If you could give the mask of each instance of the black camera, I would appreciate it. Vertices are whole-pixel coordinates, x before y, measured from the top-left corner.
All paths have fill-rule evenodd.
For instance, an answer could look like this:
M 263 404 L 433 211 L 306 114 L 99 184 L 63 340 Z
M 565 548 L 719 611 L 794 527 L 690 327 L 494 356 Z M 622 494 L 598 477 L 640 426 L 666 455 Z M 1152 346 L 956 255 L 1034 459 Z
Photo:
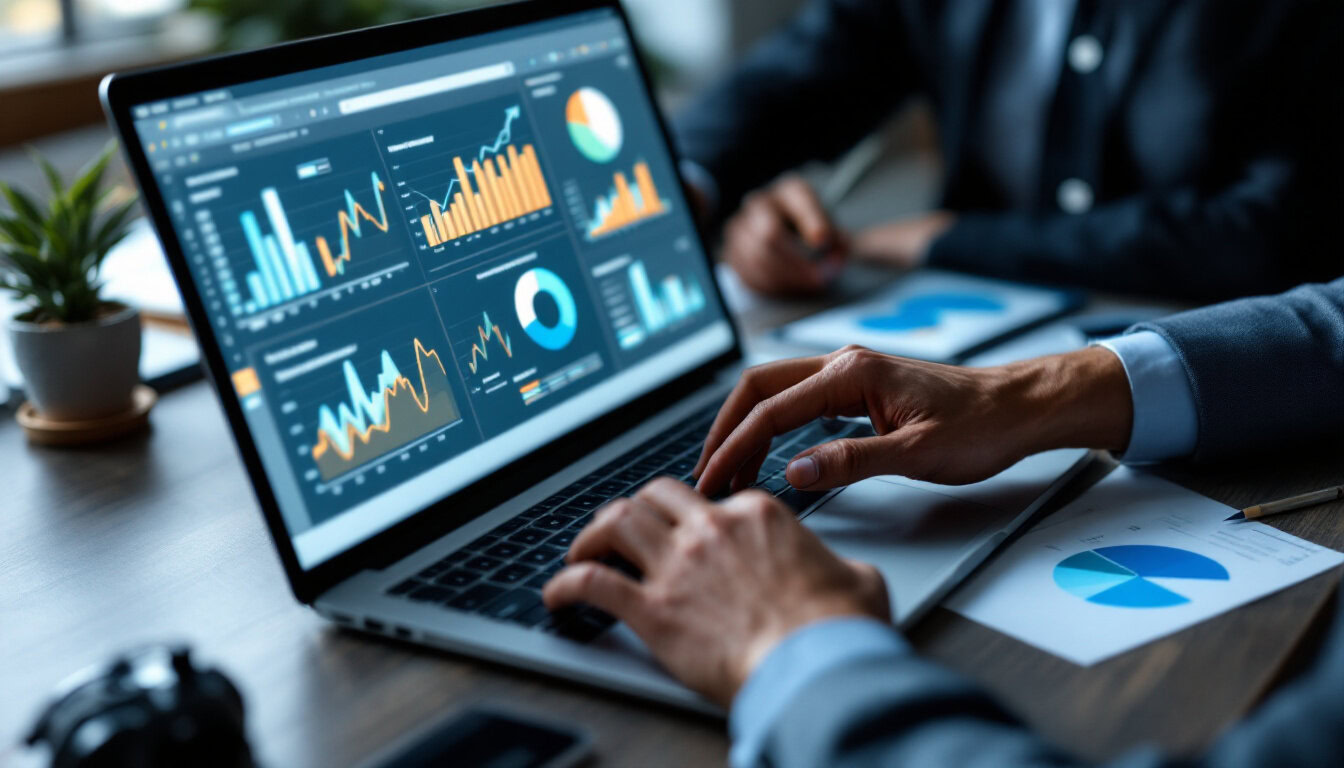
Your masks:
M 204 768 L 250 768 L 254 765 L 245 734 L 243 701 L 237 689 L 221 671 L 196 669 L 185 646 L 153 645 L 120 655 L 112 662 L 85 670 L 64 682 L 26 740 L 29 745 L 49 744 L 52 768 L 154 768 L 189 765 Z

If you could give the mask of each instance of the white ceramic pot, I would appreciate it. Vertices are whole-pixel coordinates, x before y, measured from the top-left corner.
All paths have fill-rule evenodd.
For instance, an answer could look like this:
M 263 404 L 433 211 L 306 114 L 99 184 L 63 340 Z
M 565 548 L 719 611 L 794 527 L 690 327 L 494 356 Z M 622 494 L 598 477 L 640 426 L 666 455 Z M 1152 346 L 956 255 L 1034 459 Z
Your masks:
M 24 380 L 24 388 L 28 398 L 43 417 L 67 421 L 95 419 L 126 412 L 131 406 L 133 389 L 138 382 L 141 347 L 141 328 L 139 311 L 130 307 L 123 308 L 96 320 L 78 324 L 32 323 L 9 319 L 9 333 L 16 361 Z

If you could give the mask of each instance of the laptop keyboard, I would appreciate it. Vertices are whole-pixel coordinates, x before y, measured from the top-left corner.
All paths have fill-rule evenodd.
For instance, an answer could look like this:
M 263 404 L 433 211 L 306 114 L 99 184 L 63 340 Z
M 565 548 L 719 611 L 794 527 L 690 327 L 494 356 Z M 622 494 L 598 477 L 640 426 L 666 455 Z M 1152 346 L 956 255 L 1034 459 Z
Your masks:
M 586 642 L 600 635 L 616 621 L 611 615 L 590 606 L 573 607 L 552 614 L 541 602 L 541 591 L 546 582 L 563 567 L 563 558 L 575 536 L 590 522 L 596 509 L 612 499 L 630 494 L 654 477 L 668 475 L 693 485 L 691 473 L 702 451 L 703 439 L 719 408 L 716 404 L 697 413 L 508 520 L 468 544 L 387 590 L 389 595 L 478 614 Z M 776 439 L 755 483 L 800 512 L 825 494 L 793 489 L 782 476 L 789 458 L 805 448 L 835 438 L 872 433 L 867 426 L 842 421 L 815 422 Z M 637 569 L 616 556 L 607 561 L 638 578 Z

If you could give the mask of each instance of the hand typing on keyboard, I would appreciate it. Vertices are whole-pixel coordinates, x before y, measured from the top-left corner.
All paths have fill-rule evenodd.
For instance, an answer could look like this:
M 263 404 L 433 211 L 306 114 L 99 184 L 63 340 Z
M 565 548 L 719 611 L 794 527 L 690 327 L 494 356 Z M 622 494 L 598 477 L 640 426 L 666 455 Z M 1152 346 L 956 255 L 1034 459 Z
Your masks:
M 772 439 L 822 417 L 868 416 L 877 435 L 836 439 L 791 454 L 784 477 L 798 490 L 820 490 L 843 486 L 874 475 L 893 474 L 948 484 L 970 483 L 990 477 L 1032 453 L 1061 445 L 1106 444 L 1123 449 L 1129 433 L 1129 394 L 1124 377 L 1087 377 L 1093 369 L 1120 366 L 1116 356 L 1102 348 L 992 368 L 964 368 L 893 357 L 859 347 L 849 347 L 827 355 L 774 362 L 748 370 L 725 402 L 708 433 L 694 472 L 698 490 L 712 496 L 726 488 L 739 489 L 752 485 L 764 463 L 787 460 L 771 450 Z M 1110 381 L 1104 397 L 1079 400 L 1083 393 L 1065 384 L 1080 378 Z M 1074 416 L 1087 408 L 1099 415 L 1093 422 L 1107 428 L 1104 435 L 1071 436 L 1078 424 L 1093 423 Z
M 802 625 L 830 617 L 861 616 L 889 620 L 888 597 L 881 577 L 873 567 L 839 558 L 797 521 L 788 506 L 759 489 L 741 493 L 715 504 L 678 481 L 662 477 L 648 484 L 631 498 L 618 500 L 604 507 L 574 541 L 563 568 L 544 589 L 545 605 L 556 611 L 584 602 L 627 622 L 674 675 L 725 707 L 756 665 L 778 641 Z M 603 562 L 613 554 L 628 560 L 642 575 L 642 580 Z

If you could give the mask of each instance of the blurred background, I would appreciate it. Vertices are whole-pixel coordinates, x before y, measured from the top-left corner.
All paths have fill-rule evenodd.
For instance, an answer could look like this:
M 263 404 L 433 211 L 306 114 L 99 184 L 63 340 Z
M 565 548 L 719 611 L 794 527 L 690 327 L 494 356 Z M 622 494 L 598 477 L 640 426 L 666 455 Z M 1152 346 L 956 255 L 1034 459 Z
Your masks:
M 23 150 L 26 145 L 41 149 L 62 171 L 73 172 L 93 156 L 109 137 L 96 96 L 97 83 L 107 72 L 170 62 L 220 51 L 248 49 L 284 41 L 492 4 L 481 0 L 0 0 L 0 139 L 0 179 L 39 192 L 42 178 Z M 624 0 L 664 110 L 670 114 L 759 39 L 792 15 L 805 0 Z M 927 149 L 931 143 L 922 110 L 914 108 L 883 132 L 883 148 Z M 888 201 L 886 210 L 916 209 L 915 201 Z M 922 168 L 930 162 L 923 151 L 913 161 Z M 923 198 L 925 184 L 914 184 L 912 195 Z

